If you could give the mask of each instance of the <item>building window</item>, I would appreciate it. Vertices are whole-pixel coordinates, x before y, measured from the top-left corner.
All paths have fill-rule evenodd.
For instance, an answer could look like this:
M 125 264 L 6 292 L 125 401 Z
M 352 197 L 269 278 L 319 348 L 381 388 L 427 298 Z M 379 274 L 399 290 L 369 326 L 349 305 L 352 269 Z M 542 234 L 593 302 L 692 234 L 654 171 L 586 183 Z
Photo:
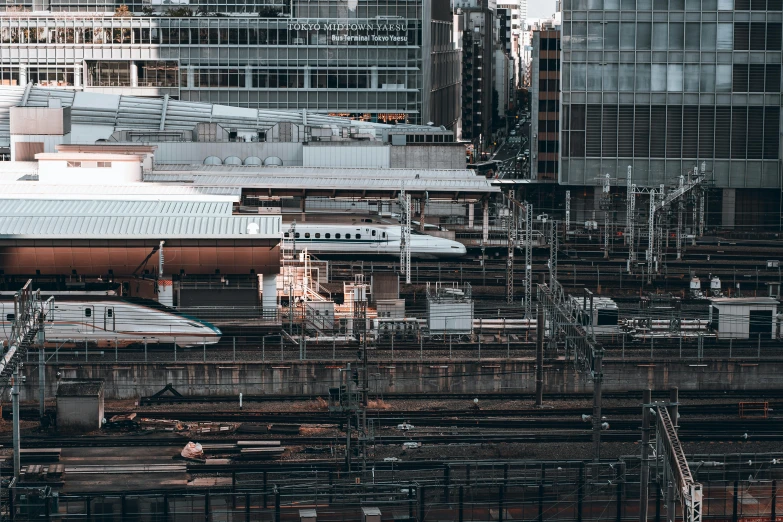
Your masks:
M 79 161 L 68 161 L 67 163 L 67 167 L 70 168 L 78 168 L 82 166 L 81 162 Z
M 97 167 L 100 168 L 111 168 L 112 164 L 111 162 L 102 161 L 98 161 L 97 163 Z

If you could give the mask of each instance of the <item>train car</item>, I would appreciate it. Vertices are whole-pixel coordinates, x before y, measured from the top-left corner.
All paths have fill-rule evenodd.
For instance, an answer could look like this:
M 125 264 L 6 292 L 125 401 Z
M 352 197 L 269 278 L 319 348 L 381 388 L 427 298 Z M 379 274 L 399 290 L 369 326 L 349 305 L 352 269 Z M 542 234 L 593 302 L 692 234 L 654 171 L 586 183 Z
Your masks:
M 295 244 L 296 251 L 308 250 L 311 254 L 329 254 L 336 255 L 349 254 L 353 256 L 371 255 L 400 256 L 401 226 L 369 224 L 364 223 L 345 225 L 313 223 L 297 223 L 293 231 L 284 225 L 284 240 Z M 415 258 L 429 259 L 461 257 L 467 253 L 464 244 L 447 239 L 411 231 L 411 256 Z
M 154 343 L 175 343 L 181 347 L 217 344 L 222 336 L 221 330 L 209 323 L 160 306 L 135 302 L 120 298 L 84 296 L 84 299 L 52 300 L 44 304 L 46 319 L 44 326 L 46 341 L 48 346 L 61 346 L 85 341 L 107 347 L 126 347 L 133 344 Z M 6 297 L 0 301 L 2 309 L 2 330 L 9 333 L 14 317 L 14 302 Z

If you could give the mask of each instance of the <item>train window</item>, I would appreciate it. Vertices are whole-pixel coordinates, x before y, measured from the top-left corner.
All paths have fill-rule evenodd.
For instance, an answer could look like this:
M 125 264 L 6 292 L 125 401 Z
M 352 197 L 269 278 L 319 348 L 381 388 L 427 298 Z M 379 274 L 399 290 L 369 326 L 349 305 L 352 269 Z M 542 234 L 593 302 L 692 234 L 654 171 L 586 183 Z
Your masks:
M 91 317 L 92 313 L 92 309 L 90 308 L 85 308 L 84 312 L 84 316 L 87 317 Z
M 382 234 L 382 238 L 384 239 L 386 238 L 386 234 L 384 231 Z
M 300 238 L 300 233 L 295 233 L 295 237 L 294 235 L 295 238 Z
M 336 239 L 340 239 L 341 238 L 341 234 L 340 233 L 336 233 L 335 236 Z
M 107 317 L 110 318 L 113 316 L 113 310 L 111 309 L 107 309 Z
M 373 237 L 376 236 L 376 230 L 372 230 L 372 233 L 371 234 Z
M 361 234 L 356 233 L 358 234 L 356 234 L 356 239 L 361 239 Z
M 285 232 L 284 234 L 284 238 L 288 238 L 290 237 L 290 233 L 289 232 Z
M 315 238 L 320 238 L 321 236 L 321 234 L 319 233 L 315 233 Z
M 346 234 L 346 239 L 350 239 L 351 238 L 351 234 Z
M 13 321 L 15 317 L 15 315 L 10 313 L 8 315 L 7 313 L 6 320 L 9 321 Z
M 305 233 L 305 238 L 310 238 L 310 233 Z
M 331 234 L 329 233 L 325 233 L 325 238 L 327 239 L 331 238 Z

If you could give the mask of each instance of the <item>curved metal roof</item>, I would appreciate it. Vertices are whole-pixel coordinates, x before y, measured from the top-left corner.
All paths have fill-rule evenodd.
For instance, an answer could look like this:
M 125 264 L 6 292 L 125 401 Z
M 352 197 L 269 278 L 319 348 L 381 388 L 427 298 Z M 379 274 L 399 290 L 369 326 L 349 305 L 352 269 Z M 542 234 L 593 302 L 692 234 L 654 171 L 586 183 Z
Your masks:
M 268 129 L 281 122 L 288 122 L 318 126 L 358 127 L 364 130 L 373 131 L 378 138 L 386 131 L 399 131 L 432 132 L 439 127 L 415 125 L 391 125 L 353 120 L 301 110 L 278 110 L 245 108 L 205 103 L 146 97 L 109 94 L 29 86 L 0 88 L 0 144 L 10 144 L 10 106 L 47 107 L 50 99 L 58 99 L 63 107 L 71 107 L 71 123 L 112 126 L 115 130 L 130 129 L 167 130 L 191 130 L 198 123 L 218 123 L 225 127 L 256 131 Z

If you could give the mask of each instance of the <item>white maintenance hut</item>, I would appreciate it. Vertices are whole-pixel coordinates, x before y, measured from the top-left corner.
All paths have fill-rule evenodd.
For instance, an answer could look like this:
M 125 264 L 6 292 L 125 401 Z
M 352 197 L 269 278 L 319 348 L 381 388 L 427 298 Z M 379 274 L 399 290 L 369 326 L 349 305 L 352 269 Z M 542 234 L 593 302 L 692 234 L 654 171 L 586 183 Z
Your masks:
M 774 338 L 776 331 L 776 320 L 778 300 L 770 297 L 754 297 L 750 298 L 710 298 L 709 320 L 711 329 L 716 332 L 719 339 L 755 339 L 760 336 L 764 339 Z

